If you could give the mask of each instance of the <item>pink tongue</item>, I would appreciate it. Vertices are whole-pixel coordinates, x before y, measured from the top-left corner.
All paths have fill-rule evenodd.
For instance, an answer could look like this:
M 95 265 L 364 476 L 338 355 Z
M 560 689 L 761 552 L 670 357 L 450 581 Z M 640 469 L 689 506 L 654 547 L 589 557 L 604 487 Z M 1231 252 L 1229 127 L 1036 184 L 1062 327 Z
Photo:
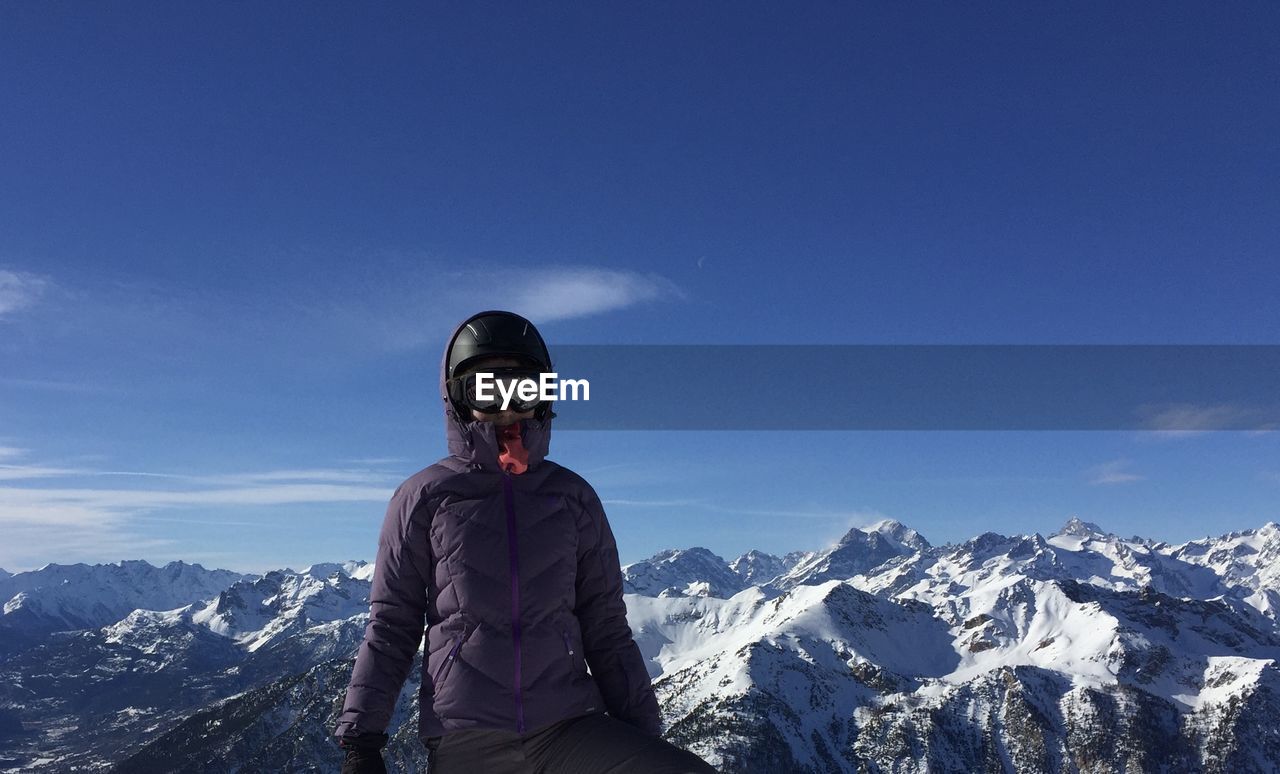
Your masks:
M 499 459 L 500 466 L 509 473 L 518 474 L 524 473 L 528 467 L 528 452 L 523 445 L 521 434 L 521 422 L 516 422 L 509 425 L 496 427 L 498 431 Z

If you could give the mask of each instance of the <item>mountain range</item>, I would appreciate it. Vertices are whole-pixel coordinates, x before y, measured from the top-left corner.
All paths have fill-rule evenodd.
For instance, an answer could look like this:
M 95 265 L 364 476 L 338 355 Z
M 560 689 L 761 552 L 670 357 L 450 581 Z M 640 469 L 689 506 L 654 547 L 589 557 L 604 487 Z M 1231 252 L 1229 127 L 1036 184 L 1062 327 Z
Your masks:
M 1271 772 L 1280 770 L 1280 645 L 1280 525 L 1176 544 L 1113 534 L 1075 517 L 1050 536 L 984 533 L 962 543 L 934 546 L 916 531 L 889 519 L 852 530 L 826 549 L 774 555 L 755 549 L 728 561 L 703 547 L 666 550 L 622 568 L 628 617 L 662 705 L 668 739 L 699 754 L 723 772 Z M 56 565 L 0 577 L 0 771 L 336 771 L 342 756 L 329 737 L 367 621 L 372 564 L 353 560 L 251 575 L 174 562 L 158 568 L 142 560 L 116 564 Z M 390 771 L 424 771 L 426 755 L 416 737 L 417 664 L 398 702 L 385 755 Z

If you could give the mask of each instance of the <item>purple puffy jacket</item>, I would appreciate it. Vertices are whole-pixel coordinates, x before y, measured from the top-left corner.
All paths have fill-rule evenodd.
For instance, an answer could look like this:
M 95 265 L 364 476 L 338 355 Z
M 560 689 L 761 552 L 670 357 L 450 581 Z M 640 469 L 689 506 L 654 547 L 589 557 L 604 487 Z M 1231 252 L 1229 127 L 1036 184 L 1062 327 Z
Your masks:
M 422 662 L 419 737 L 424 739 L 467 728 L 501 729 L 524 733 L 569 717 L 603 711 L 656 737 L 663 732 L 658 704 L 641 654 L 627 622 L 621 569 L 614 537 L 597 493 L 584 478 L 547 458 L 552 420 L 521 419 L 523 442 L 529 454 L 527 472 L 516 476 L 501 471 L 494 425 L 456 417 L 445 391 L 443 357 L 440 381 L 449 456 L 409 477 L 393 494 L 381 529 L 370 595 L 370 617 L 334 734 L 345 745 L 384 741 L 393 708 L 426 630 L 426 651 Z

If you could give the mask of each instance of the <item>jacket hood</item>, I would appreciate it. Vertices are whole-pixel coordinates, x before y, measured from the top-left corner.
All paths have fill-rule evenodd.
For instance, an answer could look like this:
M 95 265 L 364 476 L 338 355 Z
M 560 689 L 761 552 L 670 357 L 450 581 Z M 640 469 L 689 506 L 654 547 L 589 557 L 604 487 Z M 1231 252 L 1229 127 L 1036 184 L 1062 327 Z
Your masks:
M 469 321 L 479 315 L 473 314 L 458 323 L 446 341 L 440 364 L 439 389 L 444 411 L 446 435 L 449 455 L 463 461 L 470 469 L 489 470 L 501 473 L 496 427 L 493 423 L 457 415 L 449 398 L 446 385 L 449 347 Z M 520 420 L 523 445 L 528 452 L 529 471 L 534 470 L 545 458 L 549 450 L 551 423 L 555 415 L 553 411 L 548 411 L 546 419 L 529 418 Z

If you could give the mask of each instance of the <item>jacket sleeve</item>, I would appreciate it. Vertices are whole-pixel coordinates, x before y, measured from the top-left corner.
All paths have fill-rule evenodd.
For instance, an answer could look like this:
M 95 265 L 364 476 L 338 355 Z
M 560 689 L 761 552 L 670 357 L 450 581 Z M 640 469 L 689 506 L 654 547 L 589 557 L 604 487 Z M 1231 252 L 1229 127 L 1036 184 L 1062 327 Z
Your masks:
M 342 747 L 382 747 L 387 740 L 386 732 L 398 698 L 424 634 L 430 572 L 428 526 L 420 520 L 428 507 L 420 488 L 407 486 L 407 481 L 392 496 L 381 529 L 369 597 L 370 609 L 369 619 L 334 733 Z
M 579 541 L 575 613 L 581 624 L 584 654 L 603 697 L 610 715 L 639 728 L 649 735 L 661 737 L 663 729 L 659 706 L 641 653 L 627 621 L 627 611 L 623 597 L 623 578 L 615 539 L 598 495 L 588 486 L 584 495 L 586 522 Z

